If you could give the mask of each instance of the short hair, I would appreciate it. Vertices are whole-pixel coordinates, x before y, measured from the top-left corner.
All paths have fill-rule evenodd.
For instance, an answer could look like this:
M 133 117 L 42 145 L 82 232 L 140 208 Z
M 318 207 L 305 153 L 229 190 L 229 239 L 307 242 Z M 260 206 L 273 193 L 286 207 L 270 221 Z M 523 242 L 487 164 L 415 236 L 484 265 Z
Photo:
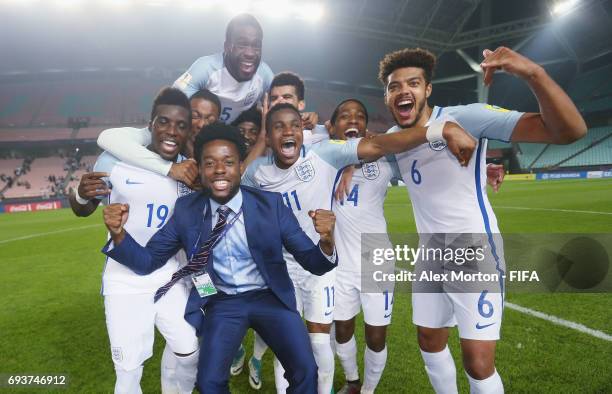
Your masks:
M 233 32 L 237 27 L 242 25 L 251 26 L 255 27 L 261 37 L 263 38 L 263 30 L 260 24 L 256 18 L 252 15 L 247 13 L 243 13 L 238 15 L 231 19 L 226 28 L 225 39 L 227 42 L 231 41 Z
M 215 94 L 210 91 L 210 90 L 203 88 L 194 93 L 189 100 L 200 99 L 211 102 L 217 106 L 219 114 L 220 114 L 221 110 L 221 103 L 219 97 Z
M 270 85 L 270 92 L 274 87 L 283 86 L 293 86 L 300 101 L 304 100 L 305 92 L 304 82 L 302 78 L 298 75 L 292 72 L 285 71 L 287 72 L 282 72 L 275 75 Z
M 335 124 L 337 117 L 339 113 L 340 107 L 346 103 L 351 102 L 355 102 L 357 103 L 363 108 L 366 120 L 366 124 L 368 123 L 369 119 L 369 115 L 366 107 L 364 103 L 359 100 L 355 98 L 348 98 L 339 103 L 334 110 L 331 116 L 331 120 L 330 120 L 332 124 Z
M 265 122 L 266 132 L 269 132 L 271 125 L 271 121 L 273 114 L 279 111 L 287 109 L 292 111 L 296 113 L 301 120 L 301 115 L 299 111 L 296 107 L 291 104 L 287 103 L 279 103 L 270 108 L 267 114 L 266 115 Z
M 240 123 L 247 122 L 251 122 L 255 124 L 259 128 L 261 127 L 262 115 L 260 111 L 254 106 L 249 109 L 241 113 L 231 124 L 233 126 L 239 126 Z
M 388 76 L 397 69 L 408 67 L 414 67 L 423 69 L 426 82 L 431 84 L 436 63 L 436 58 L 434 54 L 427 50 L 419 48 L 406 48 L 386 54 L 379 64 L 379 74 L 378 76 L 383 86 L 386 86 Z
M 236 126 L 228 125 L 219 122 L 215 122 L 202 128 L 201 132 L 196 137 L 194 144 L 194 155 L 198 165 L 201 161 L 201 157 L 204 145 L 215 140 L 226 140 L 236 145 L 241 162 L 246 156 L 246 146 L 243 137 Z
M 157 107 L 160 105 L 168 105 L 179 106 L 185 108 L 189 114 L 190 119 L 191 117 L 191 109 L 189 100 L 185 94 L 179 89 L 167 86 L 161 89 L 156 96 L 153 102 L 151 113 L 151 120 L 155 119 Z

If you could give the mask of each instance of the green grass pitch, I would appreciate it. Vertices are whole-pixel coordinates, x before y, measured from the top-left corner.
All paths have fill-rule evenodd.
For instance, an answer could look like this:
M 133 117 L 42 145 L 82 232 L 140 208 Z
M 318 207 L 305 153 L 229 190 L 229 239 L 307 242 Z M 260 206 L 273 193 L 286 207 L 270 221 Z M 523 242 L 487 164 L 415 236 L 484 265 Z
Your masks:
M 100 213 L 84 219 L 74 217 L 69 209 L 59 211 L 0 215 L 0 269 L 2 284 L 0 288 L 0 374 L 69 374 L 69 387 L 61 392 L 88 393 L 113 391 L 114 373 L 106 332 L 102 298 L 99 293 L 104 257 L 99 251 L 106 237 Z M 612 393 L 612 343 L 506 308 L 501 340 L 498 344 L 497 366 L 508 393 Z M 538 182 L 507 181 L 499 194 L 488 193 L 503 232 L 594 232 L 611 233 L 612 227 L 612 180 L 581 180 Z M 421 360 L 411 319 L 410 294 L 397 294 L 393 319 L 388 338 L 388 362 L 378 389 L 379 393 L 415 393 L 432 392 Z M 506 299 L 511 302 L 612 334 L 612 294 L 508 294 Z M 390 188 L 386 204 L 386 213 L 390 232 L 411 232 L 416 230 L 405 188 Z M 159 392 L 159 369 L 163 340 L 157 335 L 154 357 L 147 361 L 142 381 L 143 392 Z M 462 370 L 457 334 L 453 331 L 450 346 L 458 366 L 458 380 L 460 392 L 470 391 Z M 269 351 L 264 358 L 264 384 L 261 392 L 274 393 L 272 357 Z M 244 373 L 231 379 L 231 392 L 244 393 L 251 391 Z M 0 387 L 0 392 L 43 393 L 49 389 Z M 360 363 L 363 368 L 363 327 L 359 321 L 357 333 Z M 335 381 L 336 390 L 343 384 L 344 374 L 337 363 Z M 248 356 L 252 351 L 252 333 L 247 336 Z M 603 214 L 576 211 L 608 212 Z

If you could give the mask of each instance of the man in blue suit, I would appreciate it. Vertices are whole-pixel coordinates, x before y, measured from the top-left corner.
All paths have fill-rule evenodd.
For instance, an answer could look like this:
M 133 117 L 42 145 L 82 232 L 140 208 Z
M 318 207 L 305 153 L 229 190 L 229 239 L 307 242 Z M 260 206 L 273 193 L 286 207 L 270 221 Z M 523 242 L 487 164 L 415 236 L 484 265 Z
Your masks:
M 317 389 L 317 368 L 306 329 L 296 309 L 294 289 L 282 254 L 282 247 L 286 248 L 306 270 L 320 276 L 335 267 L 336 261 L 333 233 L 335 218 L 331 211 L 321 210 L 309 212 L 321 240 L 316 246 L 300 227 L 292 211 L 286 207 L 280 194 L 263 191 L 240 185 L 240 163 L 245 155 L 245 145 L 236 127 L 214 123 L 204 128 L 196 139 L 194 149 L 204 190 L 176 200 L 174 215 L 150 240 L 145 247 L 139 245 L 123 228 L 130 210 L 126 204 L 111 204 L 104 209 L 104 220 L 112 237 L 102 250 L 105 254 L 140 274 L 149 274 L 161 266 L 182 248 L 186 252 L 190 262 L 173 276 L 172 280 L 155 294 L 157 300 L 179 280 L 192 280 L 194 284 L 184 315 L 202 338 L 196 387 L 203 393 L 228 393 L 229 368 L 247 328 L 255 329 L 278 357 L 286 371 L 285 376 L 290 384 L 289 392 L 315 393 Z

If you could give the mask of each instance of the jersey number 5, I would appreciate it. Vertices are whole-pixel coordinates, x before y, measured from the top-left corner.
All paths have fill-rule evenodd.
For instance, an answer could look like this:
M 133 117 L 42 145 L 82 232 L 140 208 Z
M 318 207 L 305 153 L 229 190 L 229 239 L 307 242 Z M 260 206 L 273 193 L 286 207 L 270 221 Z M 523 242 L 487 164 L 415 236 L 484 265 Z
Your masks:
M 232 108 L 230 107 L 224 107 L 220 115 L 219 120 L 223 122 L 227 121 L 230 117 L 231 116 L 230 111 L 232 111 Z

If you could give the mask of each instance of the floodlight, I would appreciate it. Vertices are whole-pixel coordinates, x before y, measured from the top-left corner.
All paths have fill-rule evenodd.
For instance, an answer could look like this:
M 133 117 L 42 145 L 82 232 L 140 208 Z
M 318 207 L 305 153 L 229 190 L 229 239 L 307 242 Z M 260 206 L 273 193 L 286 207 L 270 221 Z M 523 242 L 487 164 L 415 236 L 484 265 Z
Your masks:
M 567 14 L 575 9 L 578 2 L 578 0 L 563 0 L 556 3 L 552 6 L 552 12 L 553 16 L 559 16 Z

